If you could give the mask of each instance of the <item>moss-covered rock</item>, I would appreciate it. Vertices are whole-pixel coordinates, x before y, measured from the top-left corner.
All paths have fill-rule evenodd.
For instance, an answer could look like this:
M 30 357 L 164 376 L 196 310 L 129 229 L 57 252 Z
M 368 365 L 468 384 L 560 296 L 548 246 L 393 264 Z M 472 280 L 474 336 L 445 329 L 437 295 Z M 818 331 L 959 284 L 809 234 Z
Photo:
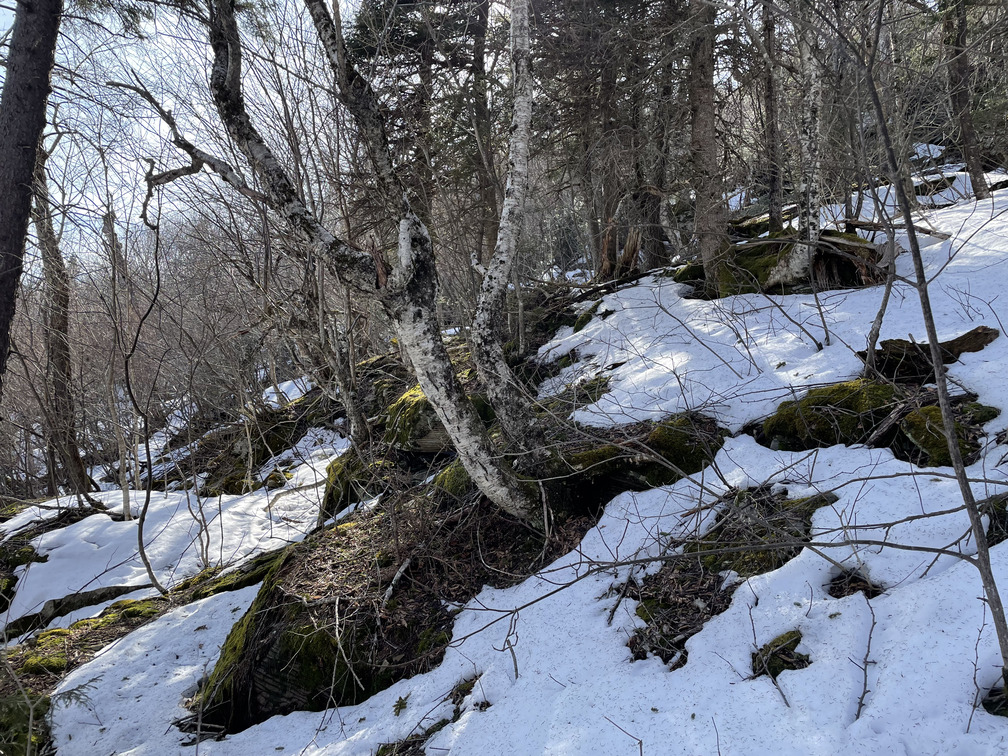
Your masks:
M 859 379 L 810 390 L 801 400 L 783 402 L 775 414 L 763 421 L 763 433 L 767 439 L 776 441 L 780 448 L 789 451 L 799 451 L 838 444 L 852 445 L 864 442 L 871 434 L 877 424 L 887 417 L 891 410 L 896 396 L 896 389 L 888 384 Z
M 733 491 L 723 497 L 721 510 L 715 523 L 703 537 L 684 545 L 685 553 L 698 555 L 705 568 L 713 573 L 731 570 L 744 577 L 749 577 L 779 568 L 801 551 L 801 543 L 809 538 L 812 515 L 820 508 L 837 502 L 836 494 L 826 492 L 811 497 L 787 498 L 786 491 L 776 492 L 766 487 L 759 488 Z
M 985 424 L 997 418 L 1000 414 L 1000 409 L 974 401 L 965 403 L 961 409 L 962 413 L 972 424 L 980 426 Z
M 382 568 L 378 579 L 375 523 L 350 521 L 288 549 L 269 571 L 251 607 L 230 631 L 213 671 L 194 704 L 202 709 L 203 721 L 226 728 L 230 732 L 238 731 L 278 714 L 356 704 L 437 659 L 449 639 L 446 623 L 432 622 L 422 611 L 423 633 L 396 623 L 383 624 L 379 611 L 385 582 L 397 568 Z M 389 664 L 389 657 L 377 657 L 390 646 L 397 650 L 401 664 Z M 440 603 L 427 604 L 431 611 L 446 616 Z
M 550 496 L 551 501 L 566 501 L 581 509 L 577 502 L 587 503 L 590 511 L 596 503 L 603 504 L 618 493 L 627 490 L 641 491 L 672 483 L 684 474 L 689 475 L 700 471 L 711 461 L 724 442 L 725 434 L 710 417 L 692 413 L 683 413 L 657 424 L 642 423 L 631 430 L 623 429 L 621 443 L 601 442 L 589 445 L 582 441 L 563 451 L 550 477 L 555 479 L 547 484 L 547 490 L 560 485 L 562 492 L 554 491 Z
M 793 249 L 793 244 L 773 239 L 769 239 L 759 243 L 736 248 L 729 254 L 725 265 L 720 268 L 717 290 L 717 295 L 723 297 L 740 294 L 756 293 L 764 290 L 767 280 L 771 273 Z
M 702 264 L 698 262 L 691 262 L 675 270 L 672 276 L 673 280 L 678 283 L 693 285 L 702 284 L 705 280 L 705 276 Z
M 319 516 L 320 526 L 326 520 L 352 504 L 370 499 L 389 489 L 392 479 L 396 472 L 396 465 L 391 459 L 383 458 L 363 460 L 355 449 L 350 449 L 327 466 L 327 481 Z
M 808 667 L 810 663 L 810 656 L 795 651 L 802 640 L 802 636 L 799 630 L 792 630 L 775 638 L 752 654 L 752 668 L 754 677 L 769 675 L 774 681 L 784 670 L 799 670 Z
M 697 473 L 710 463 L 723 444 L 725 436 L 711 419 L 691 413 L 684 413 L 663 421 L 655 426 L 645 440 L 645 445 L 658 459 L 652 461 L 643 472 L 651 486 L 668 485 L 683 476 Z
M 940 408 L 936 406 L 927 406 L 911 411 L 900 423 L 900 428 L 905 435 L 922 454 L 922 466 L 948 466 L 952 464 Z M 959 422 L 954 422 L 954 428 L 960 453 L 964 459 L 968 458 L 978 450 L 979 446 L 971 443 L 966 439 L 963 427 Z
M 432 406 L 418 385 L 405 392 L 389 405 L 386 415 L 384 442 L 399 449 L 427 453 L 439 453 L 451 448 L 451 440 Z
M 476 489 L 460 460 L 455 459 L 434 477 L 433 486 L 437 489 L 455 498 L 462 498 Z

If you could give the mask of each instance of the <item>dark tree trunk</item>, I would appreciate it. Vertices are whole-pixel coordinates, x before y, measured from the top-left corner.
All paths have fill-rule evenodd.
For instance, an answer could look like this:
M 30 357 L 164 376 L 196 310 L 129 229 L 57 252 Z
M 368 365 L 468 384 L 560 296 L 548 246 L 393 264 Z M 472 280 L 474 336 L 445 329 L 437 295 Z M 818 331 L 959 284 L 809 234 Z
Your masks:
M 38 148 L 46 120 L 46 107 L 51 88 L 50 81 L 62 11 L 62 0 L 18 0 L 6 68 L 6 77 L 0 102 L 0 392 L 10 346 L 10 336 L 31 208 L 33 179 Z
M 63 468 L 66 482 L 75 493 L 84 496 L 90 489 L 90 481 L 80 456 L 72 388 L 73 376 L 69 336 L 69 315 L 70 281 L 54 229 L 50 208 L 45 168 L 46 154 L 40 150 L 35 173 L 35 199 L 32 215 L 42 256 L 45 292 L 44 303 L 44 339 L 47 362 L 46 373 L 47 382 L 46 391 L 49 406 L 47 435 Z
M 972 185 L 976 199 L 987 199 L 990 194 L 977 151 L 976 135 L 973 124 L 970 85 L 971 68 L 967 52 L 967 16 L 965 0 L 946 0 L 944 7 L 944 27 L 945 43 L 948 49 L 948 70 L 950 99 L 953 113 L 958 121 L 961 151 Z
M 766 168 L 767 174 L 769 233 L 780 232 L 783 228 L 783 189 L 781 173 L 781 152 L 779 132 L 779 105 L 777 89 L 776 54 L 777 50 L 776 37 L 776 27 L 774 13 L 768 6 L 763 8 L 763 43 L 765 50 L 764 96 L 765 118 L 765 130 L 764 135 L 767 163 Z
M 499 216 L 497 193 L 496 171 L 493 147 L 491 140 L 491 124 L 488 100 L 488 85 L 486 67 L 486 37 L 488 25 L 489 0 L 480 0 L 475 6 L 471 26 L 473 35 L 472 74 L 473 125 L 478 153 L 475 160 L 481 210 L 481 246 L 476 252 L 480 263 L 487 259 L 496 247 Z
M 726 212 L 718 154 L 714 76 L 714 54 L 716 6 L 706 0 L 691 0 L 690 7 L 692 30 L 692 42 L 690 56 L 689 87 L 692 132 L 691 139 L 693 182 L 696 195 L 694 218 L 694 231 L 708 286 L 716 287 L 726 260 Z

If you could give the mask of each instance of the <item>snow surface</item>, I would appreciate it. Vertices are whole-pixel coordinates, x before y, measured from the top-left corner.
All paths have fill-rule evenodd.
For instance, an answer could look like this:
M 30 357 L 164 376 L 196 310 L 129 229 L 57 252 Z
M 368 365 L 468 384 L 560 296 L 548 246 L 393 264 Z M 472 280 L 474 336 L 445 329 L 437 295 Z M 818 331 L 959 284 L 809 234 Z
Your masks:
M 303 376 L 298 378 L 281 382 L 275 387 L 269 387 L 263 393 L 263 399 L 267 406 L 278 408 L 307 394 L 315 385 L 309 376 Z
M 193 491 L 153 492 L 144 528 L 145 551 L 159 580 L 166 588 L 212 565 L 234 566 L 255 555 L 300 540 L 315 526 L 328 462 L 347 448 L 347 442 L 335 432 L 314 428 L 294 448 L 263 465 L 266 472 L 290 467 L 291 477 L 284 489 L 262 489 L 240 496 L 199 497 Z M 17 590 L 3 621 L 7 622 L 40 610 L 47 600 L 107 586 L 147 586 L 150 582 L 137 550 L 137 522 L 113 522 L 104 514 L 95 514 L 70 526 L 47 533 L 31 543 L 47 561 L 17 568 Z M 104 492 L 96 497 L 113 507 L 121 492 Z M 24 513 L 6 524 L 10 534 L 23 526 Z M 144 492 L 133 491 L 134 510 L 143 503 Z
M 835 447 L 802 453 L 775 452 L 742 435 L 729 439 L 706 471 L 668 487 L 616 496 L 577 549 L 512 589 L 486 588 L 457 615 L 451 644 L 437 669 L 398 683 L 355 707 L 279 716 L 223 740 L 201 742 L 199 753 L 217 756 L 281 753 L 313 755 L 366 754 L 453 717 L 452 689 L 462 680 L 477 678 L 457 721 L 449 723 L 425 744 L 430 754 L 1000 754 L 1008 750 L 1008 720 L 990 715 L 976 704 L 998 677 L 1001 665 L 977 570 L 967 561 L 913 549 L 925 546 L 970 555 L 975 549 L 949 468 L 918 469 L 883 449 Z M 611 376 L 611 393 L 573 413 L 578 422 L 605 425 L 661 416 L 687 408 L 708 411 L 734 430 L 769 413 L 780 400 L 860 372 L 856 357 L 881 299 L 881 289 L 822 293 L 820 311 L 812 296 L 738 296 L 717 303 L 680 299 L 682 289 L 669 279 L 651 278 L 604 298 L 599 314 L 577 335 L 566 329 L 542 349 L 543 358 L 577 349 L 582 358 L 560 378 Z M 632 663 L 626 640 L 640 624 L 634 600 L 618 598 L 626 578 L 655 571 L 674 540 L 709 528 L 720 492 L 761 482 L 776 482 L 793 497 L 831 489 L 839 499 L 813 516 L 813 545 L 779 569 L 738 584 L 731 605 L 687 642 L 688 663 L 672 672 L 656 657 Z M 179 704 L 211 664 L 232 623 L 255 594 L 250 588 L 181 608 L 128 636 L 63 682 L 59 692 L 83 690 L 87 697 L 57 695 L 52 731 L 61 754 L 187 754 L 195 751 L 171 722 L 186 713 Z M 925 221 L 951 237 L 923 250 L 940 335 L 949 338 L 982 323 L 1003 330 L 1008 273 L 1008 192 L 998 192 L 993 200 L 927 211 Z M 46 537 L 51 562 L 31 567 L 21 608 L 66 588 L 70 571 L 76 584 L 105 579 L 106 570 L 137 571 L 127 547 L 129 524 L 87 521 Z M 1008 411 L 1008 337 L 950 366 L 950 376 L 992 405 Z M 282 526 L 261 512 L 267 493 L 224 499 L 225 538 L 213 541 L 214 552 L 250 553 L 270 541 L 265 525 Z M 170 494 L 151 507 L 159 571 L 185 573 L 193 561 L 186 547 L 184 494 Z M 810 667 L 780 674 L 777 687 L 766 677 L 752 678 L 750 654 L 761 645 L 790 629 L 799 629 Z M 983 457 L 968 470 L 979 499 L 1005 490 L 1008 474 L 994 433 L 1008 427 L 1008 412 L 988 424 Z M 925 339 L 915 292 L 898 282 L 881 336 Z M 875 599 L 829 597 L 826 587 L 840 566 L 859 567 L 887 590 Z M 1008 587 L 1008 542 L 992 548 L 994 574 Z M 819 352 L 809 335 L 824 342 L 823 318 L 832 342 Z M 909 259 L 900 258 L 899 273 L 909 275 Z

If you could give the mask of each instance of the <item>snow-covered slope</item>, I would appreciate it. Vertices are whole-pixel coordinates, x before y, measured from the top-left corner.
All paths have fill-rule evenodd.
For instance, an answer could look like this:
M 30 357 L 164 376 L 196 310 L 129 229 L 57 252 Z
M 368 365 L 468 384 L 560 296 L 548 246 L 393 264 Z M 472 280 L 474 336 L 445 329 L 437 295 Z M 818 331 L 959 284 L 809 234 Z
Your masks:
M 976 569 L 968 562 L 918 549 L 931 546 L 970 555 L 974 548 L 949 469 L 918 469 L 883 449 L 836 447 L 801 453 L 771 451 L 743 434 L 728 440 L 707 471 L 665 488 L 617 496 L 577 549 L 513 589 L 485 589 L 458 614 L 445 660 L 434 670 L 399 683 L 359 705 L 279 717 L 219 741 L 201 742 L 200 754 L 364 754 L 450 720 L 426 742 L 427 753 L 468 754 L 995 754 L 1008 749 L 1008 719 L 990 715 L 977 704 L 1000 674 L 1001 662 Z M 543 355 L 578 351 L 582 358 L 559 378 L 606 373 L 612 391 L 574 415 L 579 422 L 601 425 L 663 416 L 684 409 L 703 409 L 735 431 L 809 386 L 853 377 L 861 370 L 856 356 L 882 296 L 879 289 L 821 293 L 821 314 L 812 296 L 739 296 L 716 302 L 684 300 L 672 279 L 650 278 L 605 298 L 600 310 L 614 311 L 574 334 L 568 329 L 543 348 Z M 627 577 L 656 571 L 671 542 L 710 526 L 715 513 L 706 507 L 728 488 L 775 482 L 795 498 L 830 489 L 839 498 L 813 516 L 814 546 L 780 568 L 738 584 L 730 607 L 687 642 L 688 663 L 673 672 L 655 657 L 634 662 L 626 641 L 641 624 L 635 601 L 620 594 Z M 178 609 L 125 638 L 63 681 L 60 691 L 86 690 L 55 704 L 53 730 L 59 754 L 178 754 L 194 752 L 171 722 L 183 713 L 178 702 L 194 689 L 253 589 Z M 999 191 L 991 202 L 965 202 L 928 213 L 927 223 L 952 237 L 924 248 L 939 332 L 946 339 L 982 323 L 1000 329 L 1008 317 L 1008 193 Z M 1003 414 L 987 425 L 984 452 L 969 470 L 978 499 L 1006 490 L 1008 472 L 994 434 L 1008 426 L 1008 337 L 950 367 L 950 376 Z M 123 524 L 53 536 L 50 563 L 31 567 L 30 579 L 69 585 L 61 571 L 71 568 L 81 585 L 122 559 L 122 570 L 136 570 L 129 554 L 104 556 Z M 751 653 L 783 632 L 799 629 L 810 666 L 781 673 L 776 682 L 752 675 Z M 897 283 L 881 336 L 925 339 L 916 294 L 907 283 Z M 825 589 L 840 567 L 859 568 L 887 590 L 880 596 L 832 598 Z M 255 526 L 236 511 L 217 550 L 238 551 L 268 537 L 263 523 Z M 186 507 L 179 493 L 159 500 L 153 521 L 170 533 L 171 508 Z M 1008 587 L 1007 542 L 991 551 L 996 577 Z M 831 341 L 821 352 L 792 322 L 824 341 L 823 318 Z M 475 679 L 455 721 L 457 685 Z M 18 606 L 37 604 L 47 593 L 38 586 Z M 159 570 L 181 570 L 167 550 Z M 899 274 L 909 276 L 909 260 L 900 258 Z

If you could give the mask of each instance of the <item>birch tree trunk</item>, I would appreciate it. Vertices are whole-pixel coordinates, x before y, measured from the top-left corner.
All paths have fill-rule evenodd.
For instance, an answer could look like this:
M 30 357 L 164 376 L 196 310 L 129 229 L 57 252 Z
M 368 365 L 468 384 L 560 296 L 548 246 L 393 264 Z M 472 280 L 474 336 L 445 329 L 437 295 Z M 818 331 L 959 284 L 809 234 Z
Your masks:
M 208 29 L 213 55 L 210 83 L 212 95 L 223 125 L 264 188 L 267 202 L 302 239 L 328 258 L 343 282 L 362 292 L 377 293 L 414 368 L 421 387 L 448 432 L 469 475 L 482 492 L 500 508 L 527 521 L 536 521 L 537 507 L 531 495 L 525 492 L 508 466 L 497 458 L 481 421 L 462 389 L 443 343 L 436 315 L 437 278 L 430 235 L 425 225 L 410 208 L 402 186 L 394 172 L 382 112 L 370 84 L 347 62 L 337 5 L 335 23 L 324 0 L 304 0 L 335 76 L 340 99 L 356 120 L 373 165 L 380 190 L 391 210 L 400 207 L 398 264 L 389 274 L 384 261 L 370 256 L 335 236 L 304 206 L 280 163 L 252 123 L 246 109 L 241 81 L 242 53 L 233 0 L 212 0 Z
M 531 72 L 528 0 L 511 0 L 511 49 L 514 99 L 510 138 L 507 182 L 495 250 L 485 270 L 471 333 L 474 362 L 485 385 L 488 397 L 509 440 L 519 448 L 536 456 L 542 453 L 542 433 L 530 406 L 505 358 L 500 337 L 503 332 L 508 285 L 512 278 L 518 241 L 521 231 L 528 180 L 529 135 L 532 112 L 533 88 Z
M 38 148 L 46 120 L 46 108 L 51 89 L 50 80 L 63 7 L 62 0 L 18 0 L 7 57 L 3 91 L 0 97 L 0 393 L 10 347 L 10 332 L 13 320 L 31 208 L 33 179 Z

